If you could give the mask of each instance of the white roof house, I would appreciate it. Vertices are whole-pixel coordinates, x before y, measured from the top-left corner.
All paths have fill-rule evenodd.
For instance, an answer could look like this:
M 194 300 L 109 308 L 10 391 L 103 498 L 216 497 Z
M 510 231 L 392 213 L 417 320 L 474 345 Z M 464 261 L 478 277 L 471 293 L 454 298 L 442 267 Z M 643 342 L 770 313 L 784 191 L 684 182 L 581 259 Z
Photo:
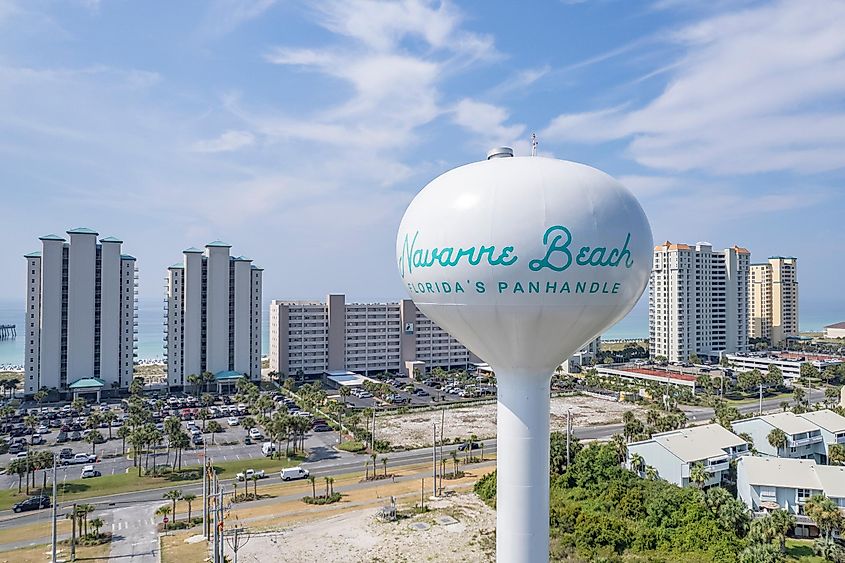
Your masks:
M 825 455 L 825 446 L 821 430 L 817 424 L 807 419 L 790 412 L 775 413 L 735 421 L 731 424 L 735 433 L 749 435 L 757 452 L 768 456 L 806 459 L 812 459 L 822 462 Z M 787 442 L 785 447 L 775 448 L 769 442 L 768 438 L 773 429 L 779 429 L 786 434 Z
M 741 459 L 737 465 L 737 486 L 738 496 L 754 513 L 783 509 L 797 515 L 797 535 L 812 533 L 813 522 L 803 515 L 803 505 L 812 495 L 823 494 L 831 499 L 845 514 L 845 467 L 821 465 L 810 459 L 798 459 L 748 456 Z
M 820 430 L 823 439 L 824 451 L 819 460 L 822 463 L 827 463 L 831 444 L 840 444 L 845 445 L 845 418 L 832 410 L 826 409 L 799 414 L 798 416 L 816 425 Z
M 798 416 L 827 431 L 835 434 L 845 432 L 845 417 L 842 416 L 829 409 L 824 409 L 816 411 L 799 414 Z
M 719 484 L 728 470 L 730 460 L 750 452 L 748 444 L 740 437 L 717 424 L 708 424 L 653 435 L 651 439 L 628 444 L 627 466 L 643 474 L 645 465 L 654 467 L 661 478 L 681 486 L 688 486 L 691 466 L 701 462 L 712 476 L 705 486 Z M 635 454 L 642 458 L 642 466 L 632 467 Z

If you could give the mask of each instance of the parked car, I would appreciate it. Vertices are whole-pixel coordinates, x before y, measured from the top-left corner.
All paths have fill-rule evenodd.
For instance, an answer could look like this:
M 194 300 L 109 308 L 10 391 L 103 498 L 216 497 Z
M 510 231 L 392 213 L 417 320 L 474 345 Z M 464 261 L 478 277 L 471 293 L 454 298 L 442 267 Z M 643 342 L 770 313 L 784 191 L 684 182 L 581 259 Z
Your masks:
M 287 468 L 280 470 L 280 476 L 284 481 L 288 481 L 294 479 L 303 479 L 308 478 L 310 474 L 309 470 L 297 466 L 295 467 Z
M 256 476 L 259 480 L 265 478 L 265 470 L 260 470 L 249 469 L 244 472 L 239 472 L 235 475 L 238 481 L 252 481 Z
M 73 457 L 74 453 L 72 449 L 70 448 L 62 448 L 60 451 L 59 455 L 59 459 L 69 459 Z
M 204 442 L 201 434 L 196 434 L 192 436 L 192 443 L 196 446 L 203 445 Z
M 100 471 L 95 469 L 93 465 L 88 465 L 83 467 L 81 474 L 81 478 L 84 479 L 88 478 L 99 477 L 102 475 Z
M 36 497 L 31 497 L 15 504 L 12 508 L 14 513 L 20 513 L 20 512 L 47 508 L 51 506 L 49 496 L 38 496 Z
M 70 465 L 87 464 L 96 462 L 97 460 L 96 456 L 92 454 L 80 453 L 75 453 L 72 457 L 65 459 L 60 459 L 60 465 Z
M 263 437 L 261 432 L 259 429 L 255 428 L 251 428 L 249 432 L 249 436 L 254 439 L 260 439 Z
M 227 421 L 228 425 L 233 426 L 235 426 L 239 424 L 239 420 L 236 416 L 232 416 L 227 419 Z
M 57 435 L 56 442 L 59 443 L 64 443 L 68 441 L 69 439 L 67 432 L 59 432 Z
M 69 437 L 71 441 L 77 441 L 81 439 L 82 437 L 80 432 L 78 431 L 73 431 L 70 435 L 70 437 Z
M 313 432 L 327 432 L 332 430 L 330 426 L 326 424 L 317 424 L 312 427 Z

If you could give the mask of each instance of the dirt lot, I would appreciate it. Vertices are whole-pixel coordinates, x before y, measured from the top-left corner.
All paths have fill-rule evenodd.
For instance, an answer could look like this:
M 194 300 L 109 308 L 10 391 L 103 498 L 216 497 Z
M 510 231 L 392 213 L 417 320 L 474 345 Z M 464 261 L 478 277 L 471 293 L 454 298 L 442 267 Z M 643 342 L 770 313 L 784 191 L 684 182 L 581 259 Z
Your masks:
M 620 422 L 625 411 L 639 409 L 632 404 L 615 402 L 584 396 L 555 397 L 551 401 L 551 430 L 564 430 L 566 425 L 566 409 L 572 409 L 573 426 L 580 427 Z M 438 424 L 438 436 L 440 432 L 441 411 L 428 411 L 401 415 L 378 417 L 376 437 L 387 440 L 393 445 L 412 447 L 430 446 L 432 442 L 432 424 Z M 465 438 L 474 433 L 481 439 L 496 437 L 496 403 L 491 403 L 470 407 L 450 409 L 445 410 L 445 426 L 444 439 Z
M 253 537 L 238 555 L 239 563 L 285 561 L 318 561 L 322 563 L 346 562 L 480 562 L 493 561 L 495 549 L 495 512 L 471 494 L 461 494 L 429 502 L 430 512 L 401 519 L 396 522 L 383 522 L 376 517 L 377 509 L 372 508 L 350 512 L 312 522 L 298 524 L 280 531 Z M 410 525 L 424 523 L 424 530 L 413 529 Z M 457 522 L 445 523 L 437 519 L 450 517 Z

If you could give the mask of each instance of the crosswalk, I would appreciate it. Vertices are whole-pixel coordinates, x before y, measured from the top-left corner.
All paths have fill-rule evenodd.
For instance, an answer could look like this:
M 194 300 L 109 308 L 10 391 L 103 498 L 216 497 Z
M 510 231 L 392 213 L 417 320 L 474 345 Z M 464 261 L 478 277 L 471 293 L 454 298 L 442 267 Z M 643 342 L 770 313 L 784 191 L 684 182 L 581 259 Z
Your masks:
M 157 523 L 154 518 L 150 518 L 146 519 L 141 519 L 134 521 L 128 521 L 124 520 L 112 523 L 111 528 L 113 532 L 118 532 L 122 530 L 126 530 L 130 528 L 134 528 L 155 526 Z

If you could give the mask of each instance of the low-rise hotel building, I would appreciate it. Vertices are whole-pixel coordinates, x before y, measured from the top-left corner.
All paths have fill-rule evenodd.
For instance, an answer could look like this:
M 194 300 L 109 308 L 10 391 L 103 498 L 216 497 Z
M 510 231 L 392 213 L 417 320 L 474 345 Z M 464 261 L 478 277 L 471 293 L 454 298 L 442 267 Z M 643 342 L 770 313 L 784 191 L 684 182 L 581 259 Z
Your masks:
M 273 300 L 270 305 L 270 370 L 287 375 L 319 376 L 326 372 L 347 370 L 364 374 L 387 372 L 409 374 L 409 366 L 426 371 L 436 367 L 447 369 L 466 369 L 470 364 L 479 360 L 454 338 L 423 314 L 410 299 L 384 303 L 346 303 L 344 294 L 330 294 L 325 301 L 291 301 Z
M 812 459 L 820 463 L 825 458 L 826 450 L 821 430 L 815 423 L 801 416 L 788 411 L 786 412 L 765 415 L 734 421 L 732 425 L 733 429 L 737 434 L 747 434 L 751 437 L 754 447 L 758 453 L 769 456 L 802 459 Z M 769 443 L 769 434 L 776 429 L 783 431 L 787 439 L 785 446 L 776 448 Z

